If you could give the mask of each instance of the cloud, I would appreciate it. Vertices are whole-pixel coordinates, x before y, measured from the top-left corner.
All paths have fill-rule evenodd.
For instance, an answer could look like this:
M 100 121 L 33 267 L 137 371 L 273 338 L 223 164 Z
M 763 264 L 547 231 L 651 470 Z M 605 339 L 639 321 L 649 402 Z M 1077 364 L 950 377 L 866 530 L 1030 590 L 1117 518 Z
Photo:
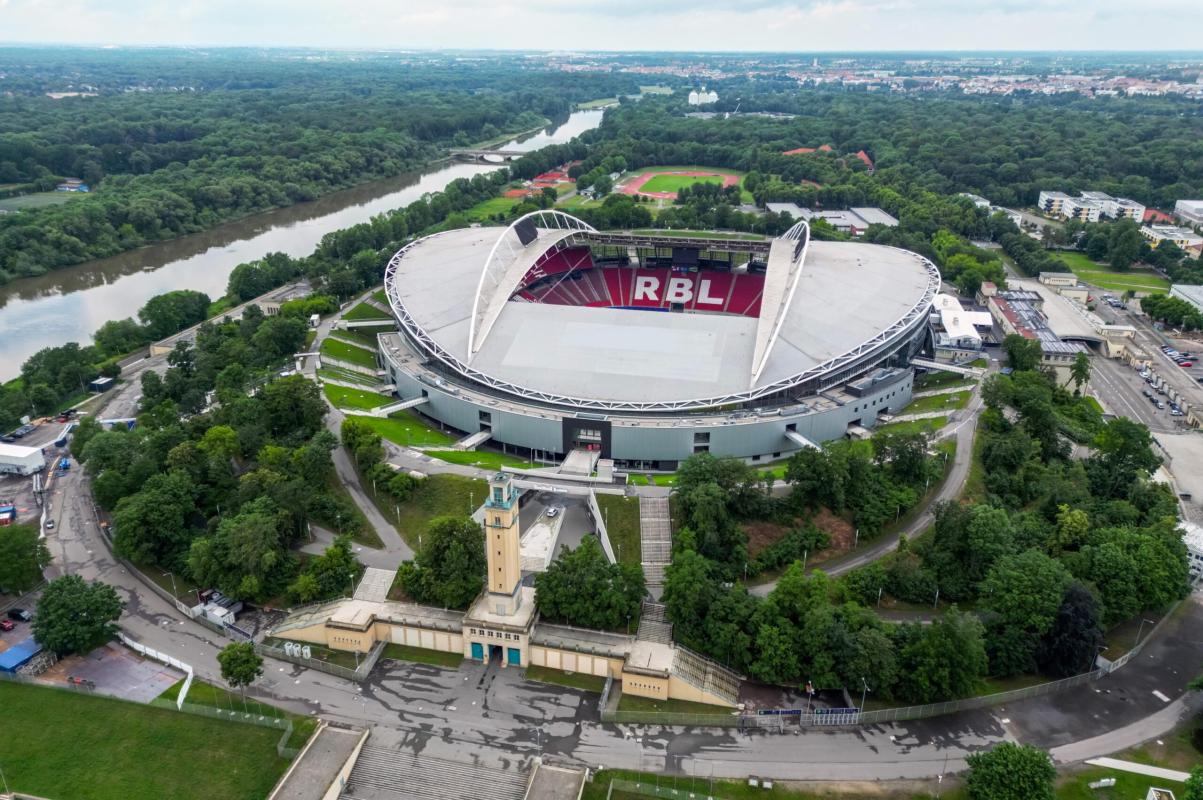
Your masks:
M 82 43 L 322 46 L 349 48 L 448 48 L 642 50 L 773 50 L 801 52 L 887 50 L 1198 49 L 1198 31 L 1203 29 L 1203 4 L 1195 0 L 1096 0 L 1085 6 L 1070 7 L 1037 0 L 525 0 L 233 0 L 9 0 L 0 0 L 0 40 L 10 42 L 73 42 Z

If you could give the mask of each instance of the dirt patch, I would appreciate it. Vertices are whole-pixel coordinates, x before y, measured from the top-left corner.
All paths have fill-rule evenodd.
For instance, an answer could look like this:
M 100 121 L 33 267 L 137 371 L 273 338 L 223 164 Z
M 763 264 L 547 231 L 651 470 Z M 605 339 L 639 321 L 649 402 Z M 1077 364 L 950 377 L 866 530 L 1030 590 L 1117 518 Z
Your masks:
M 741 526 L 748 538 L 748 552 L 749 558 L 753 558 L 786 535 L 792 527 L 767 521 L 752 521 L 743 523 Z
M 812 521 L 815 526 L 828 534 L 830 543 L 828 551 L 837 552 L 845 552 L 852 549 L 855 539 L 855 527 L 847 520 L 836 515 L 825 507 L 819 510 Z

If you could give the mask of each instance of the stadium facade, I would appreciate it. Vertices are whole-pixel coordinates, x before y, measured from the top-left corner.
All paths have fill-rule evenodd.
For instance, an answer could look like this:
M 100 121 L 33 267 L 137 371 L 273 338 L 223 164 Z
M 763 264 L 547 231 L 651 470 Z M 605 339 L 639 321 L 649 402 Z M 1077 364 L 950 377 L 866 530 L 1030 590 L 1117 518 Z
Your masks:
M 415 411 L 466 434 L 482 432 L 513 453 L 553 461 L 582 448 L 614 461 L 617 469 L 671 469 L 694 452 L 710 452 L 763 464 L 810 445 L 846 435 L 853 426 L 872 427 L 883 413 L 895 412 L 910 402 L 913 378 L 909 360 L 928 344 L 928 316 L 941 280 L 931 262 L 905 250 L 863 243 L 811 241 L 805 221 L 774 240 L 602 232 L 558 210 L 526 215 L 507 227 L 477 227 L 437 233 L 412 242 L 393 256 L 386 269 L 385 290 L 401 332 L 381 336 L 381 358 L 400 399 L 420 402 Z

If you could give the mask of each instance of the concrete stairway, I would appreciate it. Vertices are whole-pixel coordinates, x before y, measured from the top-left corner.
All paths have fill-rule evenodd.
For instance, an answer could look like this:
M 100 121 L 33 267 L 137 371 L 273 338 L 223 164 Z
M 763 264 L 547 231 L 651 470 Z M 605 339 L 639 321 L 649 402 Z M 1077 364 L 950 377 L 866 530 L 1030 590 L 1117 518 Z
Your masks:
M 454 444 L 452 449 L 457 450 L 474 450 L 480 445 L 491 439 L 491 431 L 480 431 L 469 435 L 458 441 Z
M 648 587 L 654 597 L 658 597 L 663 584 L 665 567 L 671 562 L 671 526 L 669 500 L 663 497 L 640 497 L 641 561 Z
M 527 776 L 521 772 L 504 770 L 416 755 L 410 752 L 369 745 L 363 747 L 341 797 L 345 800 L 479 800 L 484 797 L 493 800 L 522 800 L 526 790 Z
M 740 687 L 742 680 L 738 674 L 726 668 L 709 658 L 677 645 L 674 649 L 674 659 L 671 671 L 673 675 L 723 700 L 733 706 L 738 704 Z
M 671 645 L 672 643 L 672 625 L 666 618 L 666 607 L 662 604 L 644 601 L 641 609 L 640 622 L 637 634 L 637 639 Z

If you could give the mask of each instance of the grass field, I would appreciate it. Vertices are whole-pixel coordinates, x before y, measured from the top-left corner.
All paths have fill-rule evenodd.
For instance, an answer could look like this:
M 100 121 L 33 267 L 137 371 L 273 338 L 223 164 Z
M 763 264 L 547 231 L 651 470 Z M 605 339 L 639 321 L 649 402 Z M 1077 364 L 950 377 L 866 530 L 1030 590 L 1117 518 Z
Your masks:
M 951 411 L 963 408 L 968 404 L 971 394 L 969 390 L 955 392 L 918 398 L 914 400 L 899 413 L 922 413 L 936 411 Z
M 686 187 L 699 183 L 714 184 L 722 184 L 722 178 L 717 176 L 691 176 L 662 174 L 654 176 L 640 187 L 640 191 L 649 193 L 658 192 L 675 193 Z
M 323 355 L 373 369 L 377 369 L 376 356 L 374 352 L 335 338 L 327 338 L 322 343 L 320 351 Z
M 356 416 L 350 417 L 369 426 L 385 439 L 398 445 L 409 447 L 421 447 L 444 446 L 454 443 L 455 438 L 429 426 L 410 411 L 396 412 L 386 418 Z
M 390 643 L 385 646 L 380 659 L 389 659 L 422 663 L 454 669 L 459 667 L 463 659 L 462 653 L 447 652 Z
M 640 85 L 639 89 L 641 94 L 672 94 L 673 91 L 671 87 L 662 85 Z
M 873 430 L 877 432 L 888 431 L 902 433 L 911 433 L 926 430 L 930 432 L 937 431 L 948 423 L 948 417 L 943 416 L 939 417 L 918 420 L 898 422 L 875 426 Z
M 654 473 L 650 474 L 639 472 L 633 472 L 629 474 L 628 481 L 630 484 L 640 486 L 652 485 L 661 486 L 674 486 L 677 481 L 677 477 L 675 473 L 656 474 Z
M 13 211 L 51 206 L 68 202 L 81 196 L 77 193 L 65 192 L 41 192 L 0 199 L 0 210 Z
M 0 703 L 4 721 L 0 728 L 0 748 L 5 776 L 11 789 L 51 798 L 87 798 L 91 800 L 208 800 L 212 798 L 258 800 L 266 796 L 289 764 L 275 753 L 280 730 L 208 718 L 104 698 L 15 683 L 0 683 Z
M 609 537 L 620 563 L 636 565 L 641 564 L 641 545 L 639 503 L 638 498 L 597 493 L 596 498 L 603 515 Z
M 325 366 L 317 371 L 318 375 L 325 378 L 350 382 L 361 385 L 365 388 L 369 389 L 380 385 L 380 381 L 370 376 L 342 368 L 330 366 Z
M 537 467 L 535 463 L 516 457 L 490 451 L 448 451 L 431 450 L 422 452 L 427 455 L 451 463 L 460 465 L 473 466 L 483 469 L 498 470 L 503 466 L 507 466 L 522 469 L 529 469 Z
M 375 549 L 381 549 L 385 546 L 376 531 L 362 511 L 350 495 L 344 483 L 332 474 L 327 484 L 328 491 L 333 495 L 339 498 L 352 515 L 351 519 L 342 518 L 341 523 L 341 528 L 350 532 L 353 541 Z M 340 521 L 336 518 L 335 520 L 327 520 L 326 525 L 331 526 L 338 525 Z
M 619 700 L 618 711 L 632 711 L 666 713 L 699 714 L 725 715 L 735 712 L 727 707 L 688 701 L 670 699 L 666 700 L 659 700 L 631 695 L 623 693 Z
M 1110 266 L 1092 261 L 1083 253 L 1065 251 L 1056 253 L 1056 258 L 1060 260 L 1082 281 L 1111 291 L 1122 292 L 1130 289 L 1137 292 L 1168 291 L 1170 285 L 1168 281 L 1149 271 L 1137 270 L 1126 272 L 1115 271 Z
M 452 515 L 465 516 L 485 499 L 488 483 L 483 480 L 448 474 L 437 474 L 430 476 L 421 482 L 409 500 L 399 506 L 399 515 L 392 513 L 388 515 L 395 520 L 399 531 L 411 546 L 418 546 L 418 535 L 425 532 L 431 520 L 439 516 Z
M 353 307 L 343 314 L 341 318 L 352 321 L 371 320 L 377 319 L 389 320 L 390 318 L 387 312 L 372 305 L 364 301 Z
M 470 221 L 480 221 L 491 220 L 498 214 L 507 214 L 520 200 L 513 198 L 497 197 L 483 201 L 468 209 L 464 214 Z
M 928 372 L 915 378 L 913 390 L 918 391 L 956 387 L 970 387 L 976 384 L 975 380 L 956 373 L 948 372 Z
M 323 384 L 323 392 L 330 403 L 339 408 L 356 409 L 371 409 L 394 402 L 396 398 L 369 391 L 359 390 L 331 384 Z
M 373 293 L 370 297 L 374 300 L 385 305 L 388 305 L 388 300 L 386 290 L 382 288 Z
M 578 673 L 569 673 L 554 669 L 536 666 L 529 666 L 524 673 L 524 677 L 528 680 L 576 689 L 596 693 L 601 693 L 605 684 L 605 678 L 597 676 Z
M 576 104 L 576 110 L 588 110 L 602 108 L 613 105 L 618 103 L 618 97 L 611 97 L 607 98 L 602 98 Z
M 253 714 L 293 720 L 294 728 L 288 742 L 288 747 L 300 749 L 317 728 L 317 719 L 310 716 L 292 714 L 274 706 L 260 702 L 251 693 L 244 699 L 239 693 L 196 679 L 192 684 L 186 699 L 187 704 L 235 710 L 246 708 Z M 185 680 L 180 680 L 161 694 L 159 699 L 175 702 Z
M 353 345 L 371 350 L 376 350 L 378 342 L 377 337 L 377 332 L 364 328 L 359 328 L 352 330 L 347 330 L 337 329 L 330 332 L 330 337 L 346 342 Z M 385 330 L 396 330 L 393 328 L 389 328 Z

